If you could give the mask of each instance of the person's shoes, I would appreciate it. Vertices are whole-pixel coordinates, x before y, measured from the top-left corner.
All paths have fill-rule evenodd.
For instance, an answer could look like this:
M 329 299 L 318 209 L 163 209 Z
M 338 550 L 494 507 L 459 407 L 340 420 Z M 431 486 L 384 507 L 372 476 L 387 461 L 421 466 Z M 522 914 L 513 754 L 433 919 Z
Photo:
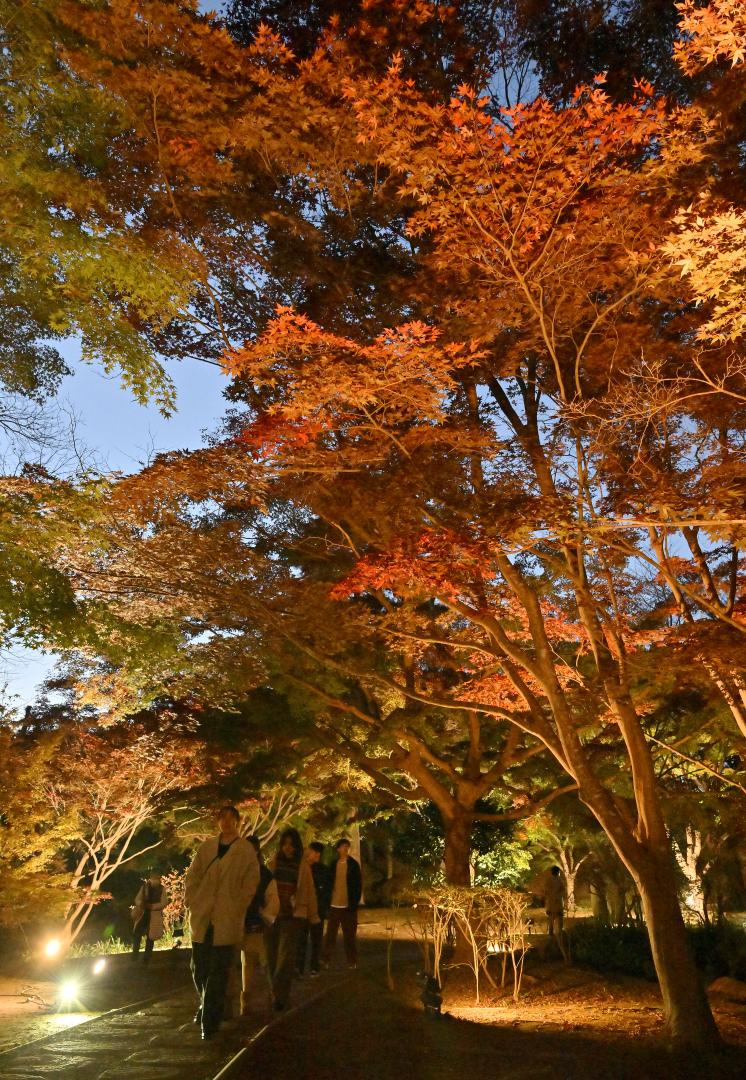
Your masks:
M 351 963 L 347 965 L 349 971 L 350 970 L 357 970 L 358 965 L 356 964 L 358 963 Z
M 320 972 L 318 969 L 314 969 L 309 972 L 311 978 L 316 978 L 320 976 Z

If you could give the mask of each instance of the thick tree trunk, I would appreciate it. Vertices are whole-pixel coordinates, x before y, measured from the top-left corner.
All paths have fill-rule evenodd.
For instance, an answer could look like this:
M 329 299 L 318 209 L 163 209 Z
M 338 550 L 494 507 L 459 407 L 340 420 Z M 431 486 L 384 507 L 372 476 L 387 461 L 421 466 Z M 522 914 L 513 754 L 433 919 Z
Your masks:
M 678 1045 L 687 1044 L 699 1048 L 716 1047 L 721 1043 L 700 975 L 696 967 L 678 900 L 672 858 L 665 851 L 637 876 L 637 881 L 657 975 L 661 990 L 669 1035 Z
M 473 825 L 473 820 L 470 814 L 463 812 L 458 812 L 448 819 L 443 819 L 445 837 L 444 866 L 445 879 L 449 884 L 467 887 L 471 886 L 471 869 L 470 865 L 471 845 L 471 836 Z
M 601 925 L 608 926 L 610 922 L 610 919 L 605 886 L 601 879 L 592 880 L 590 887 L 591 903 L 593 916 Z
M 453 816 L 447 819 L 443 816 L 445 846 L 444 857 L 444 871 L 447 884 L 469 888 L 471 885 L 471 836 L 473 825 L 473 817 L 467 812 L 458 810 Z M 471 944 L 462 931 L 457 931 L 452 962 L 456 964 L 472 964 L 473 957 Z

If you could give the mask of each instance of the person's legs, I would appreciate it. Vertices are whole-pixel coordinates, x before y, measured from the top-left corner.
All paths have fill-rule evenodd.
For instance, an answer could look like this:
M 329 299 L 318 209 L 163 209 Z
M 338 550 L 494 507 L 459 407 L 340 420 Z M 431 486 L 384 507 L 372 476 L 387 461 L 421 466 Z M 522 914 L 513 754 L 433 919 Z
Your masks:
M 211 939 L 204 942 L 192 942 L 191 968 L 193 980 L 198 997 L 198 1006 L 196 1020 L 201 1020 L 202 1016 L 204 993 L 209 967 L 209 958 L 211 943 Z
M 296 933 L 297 937 L 296 969 L 299 975 L 304 974 L 310 923 L 308 920 L 299 920 Z
M 311 947 L 310 966 L 310 971 L 312 975 L 319 973 L 320 967 L 320 959 L 324 928 L 323 920 L 315 924 L 310 924 L 309 931 Z
M 279 925 L 279 934 L 277 958 L 272 987 L 275 1007 L 280 1008 L 285 1006 L 289 996 L 297 955 L 297 931 L 300 920 L 290 917 L 283 917 L 276 920 Z
M 149 937 L 146 937 L 144 953 L 144 963 L 148 963 L 154 948 L 154 940 Z
M 336 908 L 332 908 L 329 915 L 323 943 L 322 956 L 322 962 L 327 965 L 330 961 L 332 953 L 335 947 L 339 928 L 341 920 L 341 909 Z
M 280 920 L 279 916 L 266 931 L 265 935 L 266 957 L 266 968 L 268 981 L 271 995 L 274 996 L 274 987 L 275 979 L 278 963 L 278 959 L 280 936 Z
M 139 954 L 142 938 L 146 931 L 146 921 L 144 915 L 134 924 L 133 929 L 132 954 L 133 960 Z
M 206 981 L 204 987 L 202 1013 L 202 1030 L 204 1035 L 209 1036 L 216 1032 L 223 1017 L 226 990 L 228 981 L 230 967 L 233 959 L 234 949 L 233 945 L 221 946 L 211 945 Z
M 343 934 L 345 953 L 348 966 L 353 967 L 357 965 L 357 949 L 356 944 L 357 922 L 357 911 L 344 910 L 342 914 L 341 922 Z
M 255 980 L 258 969 L 265 964 L 265 953 L 263 933 L 245 934 L 241 955 L 242 977 L 241 1004 L 241 1016 L 248 1015 L 248 1001 L 250 988 Z

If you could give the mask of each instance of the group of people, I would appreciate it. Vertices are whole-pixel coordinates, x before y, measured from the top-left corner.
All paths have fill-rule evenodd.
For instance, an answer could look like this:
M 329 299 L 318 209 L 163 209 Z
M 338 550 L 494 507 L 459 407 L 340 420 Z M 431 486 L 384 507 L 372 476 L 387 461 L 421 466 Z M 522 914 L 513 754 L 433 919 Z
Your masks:
M 200 1024 L 203 1039 L 213 1038 L 226 1012 L 226 998 L 237 949 L 241 951 L 240 1014 L 249 1012 L 250 990 L 260 970 L 265 971 L 273 1008 L 280 1011 L 287 1006 L 293 977 L 305 973 L 307 961 L 311 977 L 329 964 L 341 927 L 348 968 L 357 967 L 357 913 L 363 891 L 360 864 L 350 855 L 351 843 L 344 837 L 335 844 L 335 859 L 328 867 L 323 860 L 324 845 L 314 841 L 304 850 L 300 835 L 294 827 L 283 830 L 275 856 L 265 865 L 258 837 L 241 837 L 239 810 L 227 804 L 218 813 L 219 833 L 201 844 L 188 870 L 185 885 L 185 904 L 190 916 L 192 944 L 192 973 L 199 1000 L 195 1021 Z M 145 961 L 159 930 L 158 921 L 166 900 L 159 876 L 154 874 L 145 882 L 136 899 L 134 913 L 143 912 L 135 921 L 132 956 L 137 957 L 142 937 L 146 936 Z

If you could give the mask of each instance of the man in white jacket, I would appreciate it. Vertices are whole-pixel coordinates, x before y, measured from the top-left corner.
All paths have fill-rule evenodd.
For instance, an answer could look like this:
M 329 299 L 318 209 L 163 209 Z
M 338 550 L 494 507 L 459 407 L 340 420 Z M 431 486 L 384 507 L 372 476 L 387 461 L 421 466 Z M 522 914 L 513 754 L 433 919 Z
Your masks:
M 185 902 L 190 914 L 192 937 L 192 973 L 200 1001 L 195 1020 L 201 1023 L 203 1039 L 211 1039 L 217 1031 L 223 1014 L 227 983 L 235 948 L 242 943 L 245 913 L 255 893 L 259 879 L 259 866 L 254 847 L 239 834 L 240 814 L 234 806 L 226 805 L 218 813 L 219 835 L 208 839 L 201 844 L 187 873 L 185 887 Z

